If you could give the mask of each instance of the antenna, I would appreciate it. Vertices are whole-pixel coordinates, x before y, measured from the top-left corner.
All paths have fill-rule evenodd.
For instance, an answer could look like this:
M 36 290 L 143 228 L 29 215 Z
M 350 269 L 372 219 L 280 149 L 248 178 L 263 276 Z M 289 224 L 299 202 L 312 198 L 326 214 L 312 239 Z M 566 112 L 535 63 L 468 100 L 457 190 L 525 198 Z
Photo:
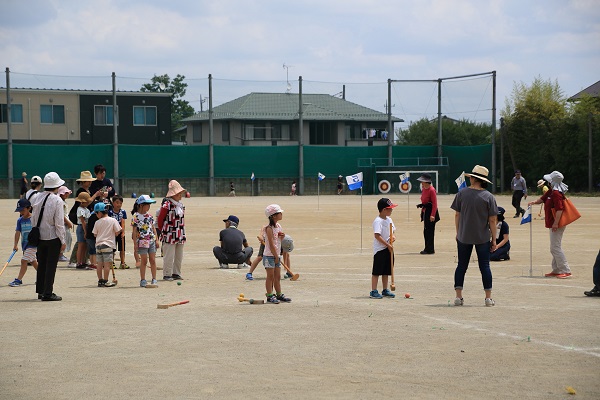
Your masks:
M 289 68 L 294 66 L 288 65 L 286 65 L 285 61 L 283 64 L 283 68 L 286 69 L 286 74 L 287 88 L 286 93 L 291 93 L 292 86 L 291 85 L 289 81 Z

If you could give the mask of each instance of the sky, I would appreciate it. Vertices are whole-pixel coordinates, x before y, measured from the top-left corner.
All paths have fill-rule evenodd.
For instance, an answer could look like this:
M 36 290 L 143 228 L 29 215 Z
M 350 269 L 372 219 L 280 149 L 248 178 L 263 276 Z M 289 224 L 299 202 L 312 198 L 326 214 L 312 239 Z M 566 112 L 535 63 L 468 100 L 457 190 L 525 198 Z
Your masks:
M 212 75 L 213 107 L 252 92 L 286 92 L 289 80 L 292 93 L 298 93 L 301 75 L 303 93 L 323 93 L 337 95 L 345 89 L 346 99 L 382 112 L 386 111 L 388 94 L 387 81 L 428 80 L 497 71 L 497 120 L 516 83 L 530 84 L 536 77 L 558 83 L 566 98 L 600 80 L 600 0 L 294 0 L 221 0 L 217 1 L 97 0 L 0 0 L 0 58 L 2 66 L 10 68 L 10 87 L 112 90 L 110 74 L 115 71 L 118 90 L 137 90 L 155 75 L 184 75 L 188 87 L 186 98 L 197 111 L 209 94 L 208 75 Z M 492 112 L 492 75 L 442 81 L 442 114 L 456 118 L 490 123 Z M 392 114 L 408 122 L 437 115 L 437 82 L 395 82 L 392 86 Z M 0 87 L 6 87 L 6 80 L 0 79 Z

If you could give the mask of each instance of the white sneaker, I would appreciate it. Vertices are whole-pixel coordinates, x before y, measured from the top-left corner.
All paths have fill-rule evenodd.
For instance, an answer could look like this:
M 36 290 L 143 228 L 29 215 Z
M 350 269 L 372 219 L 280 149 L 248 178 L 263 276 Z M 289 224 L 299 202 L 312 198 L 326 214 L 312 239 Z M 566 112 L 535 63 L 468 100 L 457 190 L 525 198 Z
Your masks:
M 220 263 L 219 262 L 219 267 L 222 269 L 228 269 L 229 267 L 229 265 L 228 264 Z
M 62 255 L 60 255 L 58 261 L 61 262 L 68 262 L 69 260 L 66 256 Z
M 461 306 L 465 303 L 464 302 L 463 298 L 457 298 L 459 297 L 455 298 L 454 303 L 455 306 Z
M 486 298 L 485 301 L 485 305 L 488 307 L 494 306 L 495 305 L 495 301 L 494 300 L 490 298 Z
M 245 263 L 241 263 L 237 265 L 237 267 L 238 269 L 243 268 L 249 268 L 249 265 Z
M 68 266 L 68 268 L 74 268 L 78 265 L 75 263 L 69 263 Z

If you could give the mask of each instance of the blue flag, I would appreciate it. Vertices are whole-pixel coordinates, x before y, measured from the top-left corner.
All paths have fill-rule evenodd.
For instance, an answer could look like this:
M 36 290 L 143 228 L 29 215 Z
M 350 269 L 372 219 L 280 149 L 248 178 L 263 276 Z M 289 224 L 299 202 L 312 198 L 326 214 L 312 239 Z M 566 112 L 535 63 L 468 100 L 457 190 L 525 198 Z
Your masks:
M 404 173 L 406 174 L 402 174 L 401 173 L 400 178 L 402 184 L 408 182 L 410 178 L 410 173 L 408 172 Z
M 255 176 L 253 172 L 252 171 L 251 180 L 254 181 L 255 180 Z
M 459 191 L 467 187 L 466 180 L 465 182 L 464 170 L 461 174 L 455 181 L 457 185 Z
M 532 221 L 531 214 L 531 206 L 529 206 L 525 212 L 520 223 L 521 225 L 524 224 L 529 223 Z
M 323 175 L 323 174 L 319 172 L 318 175 L 318 180 L 321 181 L 325 179 L 325 175 Z
M 364 173 L 360 172 L 354 175 L 346 176 L 346 180 L 348 185 L 349 190 L 354 190 L 362 188 L 363 184 L 363 174 Z

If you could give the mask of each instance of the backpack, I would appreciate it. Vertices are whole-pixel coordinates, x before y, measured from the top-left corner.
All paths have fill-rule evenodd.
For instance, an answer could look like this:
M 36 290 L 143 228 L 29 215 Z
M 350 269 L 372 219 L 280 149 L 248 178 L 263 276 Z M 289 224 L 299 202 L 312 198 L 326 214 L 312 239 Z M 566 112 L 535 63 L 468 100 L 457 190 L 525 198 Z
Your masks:
M 72 223 L 76 225 L 78 224 L 77 217 L 77 208 L 78 208 L 80 204 L 79 202 L 75 202 L 75 203 L 71 209 L 68 214 L 68 218 Z

